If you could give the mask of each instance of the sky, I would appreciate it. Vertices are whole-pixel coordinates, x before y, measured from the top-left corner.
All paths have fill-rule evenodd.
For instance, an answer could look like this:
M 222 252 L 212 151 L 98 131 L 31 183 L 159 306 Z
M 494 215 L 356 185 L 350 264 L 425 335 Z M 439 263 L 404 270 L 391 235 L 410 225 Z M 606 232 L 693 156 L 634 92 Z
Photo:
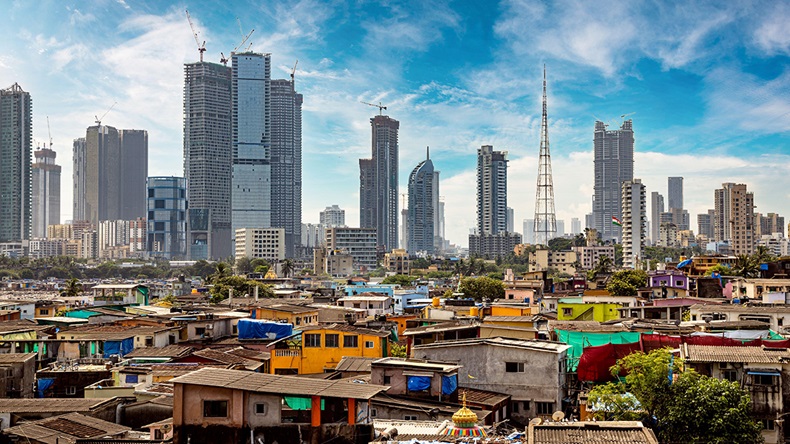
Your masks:
M 790 25 L 790 1 L 757 2 L 559 0 L 550 2 L 524 0 L 476 1 L 365 1 L 271 0 L 255 2 L 96 0 L 88 2 L 0 0 L 0 89 L 18 83 L 33 96 L 33 136 L 40 145 L 48 141 L 47 115 L 62 174 L 62 220 L 72 219 L 72 142 L 117 102 L 103 120 L 104 125 L 149 130 L 149 175 L 183 175 L 183 64 L 199 60 L 197 46 L 184 11 L 188 9 L 206 47 L 205 60 L 219 62 L 221 53 L 228 55 L 252 28 L 251 51 L 272 53 L 272 78 L 288 78 L 297 58 L 296 89 L 303 94 L 303 222 L 317 223 L 321 209 L 336 203 L 346 210 L 346 224 L 359 226 L 359 158 L 370 157 L 370 118 L 379 111 L 360 102 L 386 104 L 388 115 L 400 121 L 400 189 L 406 193 L 408 175 L 430 149 L 435 168 L 441 171 L 441 194 L 446 203 L 446 236 L 451 242 L 466 246 L 469 230 L 476 225 L 475 174 L 477 148 L 485 143 L 509 152 L 508 205 L 514 209 L 517 232 L 534 213 L 540 126 L 542 67 L 547 66 L 549 131 L 557 217 L 570 229 L 570 219 L 590 213 L 593 190 L 593 125 L 597 118 L 617 128 L 626 114 L 633 122 L 635 137 L 635 176 L 645 183 L 648 195 L 655 190 L 666 196 L 668 175 L 685 177 L 685 204 L 696 232 L 696 215 L 712 208 L 714 191 L 724 182 L 746 183 L 755 196 L 756 211 L 790 216 Z

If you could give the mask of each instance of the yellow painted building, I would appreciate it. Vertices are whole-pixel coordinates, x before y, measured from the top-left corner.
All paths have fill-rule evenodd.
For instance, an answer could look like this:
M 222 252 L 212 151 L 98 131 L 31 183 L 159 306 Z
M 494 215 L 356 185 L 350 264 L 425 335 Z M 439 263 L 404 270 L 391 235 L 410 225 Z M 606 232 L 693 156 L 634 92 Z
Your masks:
M 598 302 L 594 303 L 570 302 L 559 301 L 557 307 L 557 319 L 561 321 L 566 321 L 579 320 L 604 322 L 620 318 L 618 309 L 623 307 L 622 304 Z
M 266 320 L 289 323 L 297 328 L 301 326 L 312 325 L 318 324 L 318 319 L 319 313 L 318 309 L 313 308 L 287 304 L 276 305 L 257 307 L 252 308 L 250 313 L 253 319 Z
M 301 335 L 279 340 L 270 345 L 270 373 L 275 374 L 306 374 L 323 373 L 334 369 L 340 360 L 344 357 L 372 357 L 376 358 L 389 356 L 390 351 L 389 340 L 390 333 L 341 324 L 333 324 L 325 326 L 311 326 L 300 329 Z
M 527 306 L 519 306 L 497 305 L 492 305 L 490 308 L 491 311 L 489 316 L 532 316 L 532 308 Z

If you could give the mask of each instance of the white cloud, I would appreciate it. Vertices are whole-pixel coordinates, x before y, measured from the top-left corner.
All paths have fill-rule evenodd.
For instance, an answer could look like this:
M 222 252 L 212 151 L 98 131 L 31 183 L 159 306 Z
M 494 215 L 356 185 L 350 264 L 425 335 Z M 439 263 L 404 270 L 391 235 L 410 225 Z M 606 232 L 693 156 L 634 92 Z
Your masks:
M 764 15 L 765 19 L 757 28 L 754 33 L 755 44 L 761 49 L 770 55 L 783 54 L 790 54 L 790 30 L 788 30 L 788 24 L 790 21 L 790 7 L 785 3 L 777 2 L 772 9 Z

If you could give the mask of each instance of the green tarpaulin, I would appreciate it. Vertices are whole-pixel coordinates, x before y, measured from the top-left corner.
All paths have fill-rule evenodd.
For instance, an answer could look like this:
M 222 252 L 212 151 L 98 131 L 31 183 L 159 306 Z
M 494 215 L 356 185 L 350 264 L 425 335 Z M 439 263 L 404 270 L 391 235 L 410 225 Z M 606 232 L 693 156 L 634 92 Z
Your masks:
M 307 397 L 297 397 L 285 396 L 284 399 L 287 406 L 293 410 L 311 410 L 312 405 L 311 398 Z M 325 410 L 325 404 L 324 399 L 321 399 L 321 410 Z
M 610 332 L 606 333 L 570 331 L 555 329 L 559 341 L 571 346 L 567 355 L 567 367 L 568 371 L 576 371 L 584 347 L 605 345 L 606 344 L 623 344 L 639 342 L 641 333 L 639 332 Z

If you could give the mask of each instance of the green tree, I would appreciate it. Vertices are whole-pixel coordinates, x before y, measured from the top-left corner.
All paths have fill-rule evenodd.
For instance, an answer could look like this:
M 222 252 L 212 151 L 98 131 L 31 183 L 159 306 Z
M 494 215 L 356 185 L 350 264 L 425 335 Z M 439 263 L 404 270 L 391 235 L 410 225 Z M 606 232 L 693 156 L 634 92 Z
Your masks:
M 75 278 L 71 278 L 66 282 L 63 293 L 66 296 L 74 297 L 80 295 L 83 291 L 83 287 L 79 280 Z
M 622 244 L 616 244 L 614 245 L 615 249 L 615 255 L 614 262 L 616 266 L 622 266 L 623 264 L 623 249 Z
M 241 275 L 245 275 L 253 272 L 254 268 L 249 257 L 244 256 L 237 259 L 235 263 L 236 267 L 236 273 Z
M 619 382 L 600 385 L 592 388 L 588 399 L 605 407 L 605 411 L 596 413 L 598 419 L 627 420 L 642 419 L 655 425 L 657 434 L 662 443 L 722 444 L 729 443 L 762 443 L 761 426 L 751 416 L 750 398 L 737 382 L 731 382 L 703 376 L 690 369 L 685 369 L 681 360 L 672 357 L 670 349 L 659 349 L 649 353 L 635 352 L 619 360 L 611 369 L 613 375 L 625 375 Z
M 231 275 L 231 267 L 227 263 L 223 262 L 218 262 L 215 264 L 214 273 L 209 277 L 209 281 L 213 283 L 217 282 Z
M 707 277 L 711 276 L 715 272 L 719 273 L 720 276 L 727 276 L 733 274 L 733 270 L 729 267 L 723 264 L 717 264 L 707 270 L 704 275 Z
M 393 342 L 390 347 L 390 356 L 395 357 L 402 358 L 406 358 L 407 356 L 406 351 L 406 347 L 405 345 L 401 345 Z
M 431 261 L 429 259 L 423 258 L 418 258 L 413 260 L 411 264 L 411 268 L 416 269 L 426 269 L 431 265 Z
M 210 302 L 217 303 L 227 298 L 231 288 L 235 297 L 252 297 L 254 294 L 254 288 L 259 286 L 259 297 L 264 298 L 270 298 L 275 296 L 270 286 L 264 284 L 252 279 L 248 279 L 242 276 L 231 275 L 220 278 L 213 282 L 210 292 Z
M 760 264 L 755 255 L 738 255 L 732 269 L 734 274 L 747 278 L 752 278 L 759 275 L 759 266 Z
M 768 263 L 772 262 L 776 260 L 776 258 L 768 247 L 764 245 L 760 245 L 756 247 L 754 255 L 753 254 L 755 261 L 759 264 Z
M 382 281 L 382 284 L 391 284 L 403 286 L 408 286 L 412 285 L 412 284 L 415 279 L 415 277 L 407 275 L 399 274 L 388 276 Z
M 562 237 L 556 237 L 549 240 L 548 245 L 549 249 L 553 251 L 566 251 L 570 250 L 574 243 L 574 239 Z
M 294 270 L 294 264 L 292 260 L 290 259 L 285 259 L 281 264 L 281 269 L 284 277 L 286 277 L 286 278 L 291 276 Z
M 478 301 L 484 299 L 488 299 L 492 300 L 504 297 L 504 283 L 499 280 L 492 279 L 488 277 L 479 277 L 475 278 L 463 278 L 458 290 L 466 297 L 471 297 Z
M 638 289 L 646 286 L 648 277 L 646 272 L 642 270 L 621 270 L 612 275 L 606 287 L 610 294 L 617 296 L 633 296 L 637 295 Z
M 266 265 L 259 265 L 255 267 L 254 272 L 254 273 L 259 274 L 263 274 L 265 275 L 268 271 L 270 267 L 267 263 Z

